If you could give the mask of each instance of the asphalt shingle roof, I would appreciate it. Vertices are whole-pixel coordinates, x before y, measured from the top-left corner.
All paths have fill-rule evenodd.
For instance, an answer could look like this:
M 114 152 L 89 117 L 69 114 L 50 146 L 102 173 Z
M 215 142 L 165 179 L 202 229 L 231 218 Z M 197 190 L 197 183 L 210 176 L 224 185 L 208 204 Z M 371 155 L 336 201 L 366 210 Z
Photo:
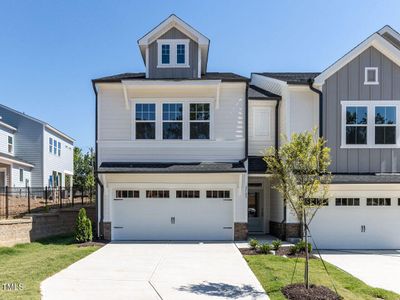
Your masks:
M 309 80 L 314 78 L 318 76 L 321 72 L 264 72 L 260 73 L 254 73 L 279 80 L 287 82 L 289 84 L 308 84 Z
M 248 92 L 248 97 L 249 99 L 262 100 L 277 100 L 281 99 L 281 96 L 275 94 L 265 90 L 253 85 L 249 85 Z
M 335 184 L 371 184 L 378 183 L 376 184 L 395 183 L 400 183 L 400 175 L 398 174 L 333 174 L 332 183 Z
M 151 78 L 146 78 L 145 73 L 124 73 L 98 78 L 92 81 L 96 83 L 107 82 L 120 82 L 123 80 L 176 80 L 174 81 L 189 80 L 184 78 L 161 78 L 157 79 Z M 248 82 L 249 80 L 248 78 L 237 74 L 226 72 L 209 72 L 202 75 L 201 79 L 189 79 L 192 80 L 218 80 L 230 82 L 242 82 L 240 81 Z
M 263 157 L 253 156 L 249 156 L 248 159 L 248 172 L 251 174 L 265 174 L 267 171 L 267 165 L 265 161 L 264 162 Z
M 157 163 L 135 162 L 103 162 L 98 169 L 98 173 L 245 173 L 246 171 L 243 162 L 205 163 Z

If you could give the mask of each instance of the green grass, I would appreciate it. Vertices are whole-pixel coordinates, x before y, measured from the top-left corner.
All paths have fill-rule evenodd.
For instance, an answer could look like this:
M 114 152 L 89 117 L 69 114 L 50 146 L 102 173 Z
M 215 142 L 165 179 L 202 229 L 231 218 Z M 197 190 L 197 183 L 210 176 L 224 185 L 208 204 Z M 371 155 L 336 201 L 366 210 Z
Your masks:
M 74 262 L 84 257 L 100 248 L 96 246 L 90 247 L 78 247 L 74 242 L 72 237 L 58 237 L 27 244 L 20 244 L 13 247 L 0 247 L 0 299 L 40 299 L 40 282 L 52 275 L 65 268 Z M 14 291 L 6 291 L 2 288 L 4 283 L 21 283 L 23 286 L 22 290 Z
M 292 258 L 286 258 L 270 255 L 256 255 L 252 256 L 244 256 L 249 265 L 269 296 L 271 300 L 286 299 L 281 292 L 281 288 L 291 283 L 291 279 L 295 264 L 296 259 Z M 349 274 L 327 263 L 326 264 L 329 272 L 337 289 L 339 294 L 346 300 L 361 299 L 400 299 L 400 295 L 381 289 L 371 287 Z M 319 259 L 312 259 L 310 262 L 310 277 L 311 283 L 318 285 L 324 285 L 334 290 L 332 283 L 323 266 Z M 303 282 L 304 266 L 304 259 L 299 258 L 294 278 L 293 283 Z

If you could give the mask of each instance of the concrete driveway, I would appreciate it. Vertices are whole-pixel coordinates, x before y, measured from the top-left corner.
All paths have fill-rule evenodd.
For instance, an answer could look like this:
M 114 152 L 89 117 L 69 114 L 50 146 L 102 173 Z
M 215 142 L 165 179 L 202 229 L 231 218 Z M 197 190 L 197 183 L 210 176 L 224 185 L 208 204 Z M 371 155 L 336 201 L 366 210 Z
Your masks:
M 366 251 L 362 250 L 343 250 L 339 251 L 321 251 L 322 258 L 328 262 L 353 275 L 371 286 L 393 291 L 400 294 L 400 250 L 370 250 Z
M 262 287 L 233 243 L 134 243 L 122 242 L 109 244 L 51 277 L 41 282 L 42 299 L 158 299 L 268 299 Z

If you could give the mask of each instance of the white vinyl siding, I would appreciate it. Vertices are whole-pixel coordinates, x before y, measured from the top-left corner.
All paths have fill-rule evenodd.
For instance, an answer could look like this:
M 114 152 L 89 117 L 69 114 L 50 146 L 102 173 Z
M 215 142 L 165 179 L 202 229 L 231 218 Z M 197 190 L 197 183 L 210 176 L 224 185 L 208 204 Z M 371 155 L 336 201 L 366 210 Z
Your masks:
M 99 93 L 98 104 L 99 119 L 98 124 L 98 139 L 99 162 L 106 161 L 191 161 L 233 161 L 243 159 L 245 151 L 244 134 L 245 125 L 243 117 L 245 110 L 245 83 L 222 83 L 220 87 L 218 109 L 216 99 L 217 91 L 215 86 L 182 86 L 162 88 L 143 87 L 132 92 L 128 90 L 129 105 L 127 108 L 121 86 L 102 86 Z M 145 100 L 154 102 L 156 98 L 159 109 L 160 122 L 162 103 L 172 103 L 183 102 L 187 109 L 190 102 L 210 102 L 213 113 L 211 124 L 210 140 L 162 140 L 161 127 L 156 131 L 160 133 L 157 140 L 134 140 L 134 132 L 133 103 Z M 184 122 L 184 132 L 188 137 L 188 122 Z
M 25 168 L 27 167 L 20 166 L 17 164 L 13 164 L 12 169 L 12 182 L 11 186 L 14 187 L 26 187 L 27 183 L 29 185 L 27 186 L 32 186 L 31 179 L 31 173 L 30 168 Z M 20 179 L 21 171 L 22 173 L 22 182 Z
M 0 128 L 0 152 L 7 154 L 11 154 L 12 155 L 14 153 L 9 153 L 9 145 L 8 140 L 10 136 L 13 137 L 13 142 L 14 142 L 14 136 L 9 130 Z M 13 143 L 13 147 L 14 147 L 14 143 Z

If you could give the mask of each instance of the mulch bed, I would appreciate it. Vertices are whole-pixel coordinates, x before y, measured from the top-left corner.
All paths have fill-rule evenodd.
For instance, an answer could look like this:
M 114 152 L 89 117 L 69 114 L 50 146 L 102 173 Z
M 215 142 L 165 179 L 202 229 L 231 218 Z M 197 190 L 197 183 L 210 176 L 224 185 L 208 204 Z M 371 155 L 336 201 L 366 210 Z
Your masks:
M 297 284 L 291 284 L 286 286 L 282 288 L 282 292 L 287 299 L 298 300 L 338 300 L 343 299 L 327 287 L 323 286 L 310 285 L 310 289 L 306 289 L 305 285 L 299 283 Z
M 283 247 L 280 247 L 276 252 L 275 250 L 275 255 L 280 256 L 286 256 L 290 258 L 298 257 L 303 258 L 305 258 L 305 254 L 304 252 L 295 254 L 295 255 L 290 254 L 289 251 L 290 247 L 285 247 L 287 246 Z M 263 253 L 258 250 L 250 248 L 240 248 L 239 251 L 240 251 L 242 255 L 263 255 Z M 312 254 L 309 255 L 310 259 L 312 259 L 317 258 Z
M 101 247 L 107 244 L 110 241 L 102 240 L 95 240 L 93 241 L 82 243 L 77 244 L 78 247 L 88 247 L 97 246 Z

